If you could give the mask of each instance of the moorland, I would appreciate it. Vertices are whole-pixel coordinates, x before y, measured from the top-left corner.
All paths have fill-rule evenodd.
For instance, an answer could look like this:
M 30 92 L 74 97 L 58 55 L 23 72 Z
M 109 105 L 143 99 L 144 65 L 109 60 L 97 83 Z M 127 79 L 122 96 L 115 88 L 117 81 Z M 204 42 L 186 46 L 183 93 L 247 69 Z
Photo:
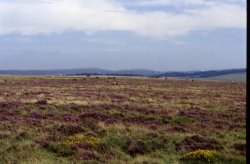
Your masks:
M 246 83 L 183 79 L 128 77 L 109 77 L 105 76 L 99 77 L 90 77 L 80 76 L 76 77 L 64 76 L 0 76 L 0 163 L 185 163 L 196 161 L 219 163 L 246 163 Z

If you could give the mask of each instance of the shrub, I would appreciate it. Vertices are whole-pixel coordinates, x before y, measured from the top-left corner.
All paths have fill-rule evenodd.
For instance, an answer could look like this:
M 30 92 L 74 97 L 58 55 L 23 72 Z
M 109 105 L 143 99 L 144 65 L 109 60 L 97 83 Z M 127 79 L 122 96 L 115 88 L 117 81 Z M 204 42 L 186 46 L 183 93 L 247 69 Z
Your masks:
M 185 155 L 181 158 L 181 160 L 188 161 L 199 161 L 204 162 L 213 163 L 218 160 L 218 156 L 219 156 L 217 152 L 213 150 L 203 150 L 199 149 L 194 151 L 193 151 Z
M 166 148 L 163 140 L 159 138 L 149 139 L 143 138 L 145 139 L 129 139 L 128 138 L 127 143 L 125 147 L 125 150 L 130 156 L 135 157 L 138 155 L 142 155 L 147 154 L 154 151 Z
M 205 150 L 221 150 L 222 148 L 222 147 L 219 143 L 219 142 L 213 139 L 208 139 L 203 137 L 199 135 L 195 135 L 191 136 L 188 136 L 181 141 L 180 143 L 176 143 L 176 149 L 177 151 L 182 150 L 189 151 L 187 152 L 198 150 L 198 149 Z
M 74 152 L 71 148 L 66 146 L 62 144 L 54 143 L 50 143 L 47 147 L 48 150 L 57 154 L 61 156 L 70 156 L 74 154 Z
M 60 132 L 65 134 L 66 135 L 72 135 L 83 131 L 83 128 L 79 127 L 81 126 L 75 125 L 61 125 L 58 129 Z
M 126 138 L 122 136 L 116 135 L 108 135 L 105 139 L 105 143 L 106 143 L 111 146 L 118 147 L 120 147 L 121 148 L 126 146 Z
M 79 159 L 82 160 L 90 160 L 94 159 L 98 160 L 99 158 L 97 153 L 92 151 L 85 151 L 79 154 Z
M 86 143 L 92 146 L 97 146 L 100 142 L 100 138 L 93 136 L 88 136 L 81 134 L 76 134 L 78 135 L 70 136 L 66 137 L 64 141 L 64 144 L 70 146 L 82 143 Z
M 30 111 L 29 116 L 30 118 L 41 119 L 45 119 L 46 118 L 42 113 L 35 111 L 31 112 Z
M 233 145 L 233 148 L 238 151 L 239 151 L 241 155 L 246 155 L 246 144 L 237 143 Z
M 140 140 L 136 141 L 132 140 L 130 141 L 128 141 L 127 144 L 128 147 L 127 148 L 128 153 L 133 157 L 136 157 L 138 155 L 144 154 L 149 151 L 147 146 L 146 143 Z
M 39 100 L 35 103 L 38 105 L 47 105 L 48 104 L 47 100 Z
M 30 135 L 26 132 L 21 132 L 15 137 L 18 141 L 19 140 L 27 139 L 29 136 Z

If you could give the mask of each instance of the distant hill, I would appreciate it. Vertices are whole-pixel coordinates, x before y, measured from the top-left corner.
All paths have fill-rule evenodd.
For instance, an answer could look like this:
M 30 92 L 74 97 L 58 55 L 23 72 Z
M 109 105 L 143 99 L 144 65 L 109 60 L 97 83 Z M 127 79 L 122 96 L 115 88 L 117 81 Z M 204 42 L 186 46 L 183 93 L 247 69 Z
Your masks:
M 113 75 L 133 76 L 152 76 L 161 74 L 164 72 L 150 70 L 142 69 L 121 70 L 116 71 L 108 70 L 97 68 L 78 68 L 76 69 L 61 69 L 43 70 L 0 70 L 0 74 L 11 75 Z
M 230 74 L 245 73 L 246 75 L 246 69 L 228 69 L 226 70 L 217 70 L 201 71 L 184 72 L 166 72 L 162 74 L 157 75 L 154 77 L 177 77 L 194 78 L 206 78 L 211 77 L 225 75 Z
M 197 71 L 191 71 L 183 72 L 179 71 L 173 72 L 164 72 L 151 70 L 143 69 L 118 70 L 118 71 L 107 70 L 98 68 L 79 68 L 75 69 L 63 69 L 41 70 L 0 70 L 0 74 L 7 75 L 79 75 L 77 76 L 84 75 L 99 75 L 120 76 L 144 76 L 158 78 L 165 77 L 169 77 L 190 78 L 209 78 L 217 76 L 223 76 L 231 74 L 246 74 L 246 70 L 245 68 L 241 69 L 235 69 L 219 70 Z
M 87 74 L 108 74 L 113 72 L 113 71 L 97 68 L 78 68 L 74 69 L 60 69 L 42 70 L 0 70 L 0 74 L 18 75 L 66 75 L 73 74 L 71 75 L 84 73 Z
M 118 74 L 124 75 L 128 74 L 129 75 L 133 75 L 146 76 L 150 76 L 159 75 L 163 73 L 164 72 L 151 70 L 143 69 L 132 69 L 130 70 L 124 70 L 114 71 L 114 73 L 120 75 Z

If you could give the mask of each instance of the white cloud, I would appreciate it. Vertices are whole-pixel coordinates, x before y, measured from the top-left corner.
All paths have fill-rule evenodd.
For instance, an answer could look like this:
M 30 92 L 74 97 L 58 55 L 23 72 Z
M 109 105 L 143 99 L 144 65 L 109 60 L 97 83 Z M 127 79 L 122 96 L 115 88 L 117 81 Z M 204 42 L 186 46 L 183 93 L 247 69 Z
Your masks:
M 145 5 L 160 4 L 164 3 L 171 6 L 178 5 L 182 5 L 186 3 L 186 6 L 197 4 L 202 4 L 202 7 L 183 8 L 183 12 L 179 13 L 176 13 L 165 10 L 165 11 L 155 11 L 142 12 L 139 10 L 131 10 L 125 7 L 123 3 L 113 0 L 41 0 L 37 1 L 27 0 L 8 0 L 10 1 L 0 0 L 0 34 L 16 33 L 20 33 L 24 35 L 31 35 L 41 33 L 45 34 L 58 33 L 68 30 L 82 31 L 90 34 L 94 32 L 109 30 L 127 31 L 135 33 L 140 35 L 157 38 L 168 38 L 187 34 L 192 31 L 201 30 L 209 30 L 217 28 L 246 28 L 246 8 L 238 2 L 244 2 L 241 0 L 229 0 L 225 1 L 207 0 L 151 0 L 139 0 L 138 2 Z
M 135 6 L 163 6 L 161 5 L 168 6 L 186 7 L 206 7 L 215 5 L 223 3 L 230 4 L 237 4 L 246 5 L 246 0 L 222 0 L 224 1 L 218 0 L 140 0 L 128 1 L 124 0 L 124 3 L 128 5 Z

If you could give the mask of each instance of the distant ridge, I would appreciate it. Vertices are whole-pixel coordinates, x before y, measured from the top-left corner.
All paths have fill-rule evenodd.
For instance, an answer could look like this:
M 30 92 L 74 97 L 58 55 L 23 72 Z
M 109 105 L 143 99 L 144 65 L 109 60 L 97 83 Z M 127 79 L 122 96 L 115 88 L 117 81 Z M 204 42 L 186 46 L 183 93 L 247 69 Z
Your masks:
M 115 71 L 97 68 L 78 68 L 74 69 L 62 69 L 40 70 L 0 70 L 0 74 L 5 75 L 79 75 L 77 76 L 84 75 L 99 75 L 120 76 L 144 76 L 157 78 L 166 77 L 175 77 L 194 78 L 204 78 L 223 75 L 239 73 L 246 73 L 246 68 L 234 69 L 217 70 L 199 71 L 174 71 L 168 72 L 158 71 L 143 69 L 137 69 L 121 70 Z
M 11 75 L 61 75 L 78 74 L 84 73 L 89 74 L 101 74 L 112 73 L 113 71 L 97 68 L 77 68 L 73 69 L 59 69 L 41 70 L 0 70 L 0 74 Z
M 196 78 L 204 78 L 216 76 L 231 74 L 240 73 L 246 73 L 246 69 L 244 68 L 240 69 L 232 69 L 220 70 L 216 70 L 200 71 L 194 71 L 190 72 L 192 71 L 186 72 L 166 72 L 162 74 L 157 75 L 154 77 L 179 77 Z
M 163 73 L 165 72 L 151 70 L 143 69 L 137 69 L 121 70 L 115 71 L 97 68 L 77 68 L 73 69 L 60 69 L 42 70 L 0 70 L 0 74 L 9 75 L 123 75 L 127 76 L 125 75 L 131 76 L 129 75 L 136 76 L 149 76 L 158 75 Z

